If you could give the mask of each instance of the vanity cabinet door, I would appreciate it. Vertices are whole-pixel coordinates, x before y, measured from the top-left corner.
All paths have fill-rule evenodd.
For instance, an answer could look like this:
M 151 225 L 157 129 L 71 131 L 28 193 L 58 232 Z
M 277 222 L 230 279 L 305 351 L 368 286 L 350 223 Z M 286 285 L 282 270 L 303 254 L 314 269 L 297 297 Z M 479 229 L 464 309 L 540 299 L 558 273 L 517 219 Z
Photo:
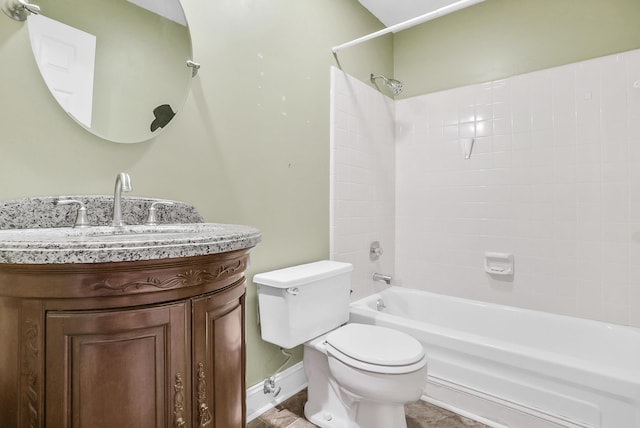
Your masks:
M 189 303 L 182 302 L 170 305 L 126 310 L 98 312 L 49 312 L 46 316 L 46 364 L 45 387 L 46 393 L 46 427 L 101 428 L 127 427 L 148 428 L 190 426 L 190 363 Z
M 192 371 L 193 375 L 194 427 L 237 428 L 245 428 L 245 380 L 244 363 L 245 359 L 244 342 L 244 305 L 245 281 L 223 292 L 194 299 L 192 310 L 193 350 L 194 354 Z

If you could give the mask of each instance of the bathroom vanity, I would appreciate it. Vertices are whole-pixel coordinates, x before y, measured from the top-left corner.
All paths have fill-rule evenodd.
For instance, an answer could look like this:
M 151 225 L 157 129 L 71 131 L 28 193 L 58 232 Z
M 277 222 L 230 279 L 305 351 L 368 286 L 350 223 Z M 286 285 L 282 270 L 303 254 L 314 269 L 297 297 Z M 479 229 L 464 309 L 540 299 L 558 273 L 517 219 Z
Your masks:
M 152 199 L 123 198 L 123 218 L 139 225 L 116 228 L 105 225 L 107 215 L 98 207 L 113 204 L 105 197 L 79 197 L 87 207 L 89 223 L 100 225 L 86 228 L 60 227 L 60 223 L 73 223 L 73 207 L 51 205 L 57 198 L 28 199 L 0 210 L 5 215 L 13 210 L 56 213 L 37 218 L 37 227 L 12 222 L 25 222 L 25 215 L 0 218 L 0 425 L 10 427 L 197 427 L 240 428 L 245 426 L 245 366 L 244 321 L 245 272 L 251 248 L 260 241 L 260 232 L 251 227 L 198 222 L 199 214 L 184 204 L 158 207 L 158 225 L 142 225 Z M 166 221 L 187 219 L 182 223 Z

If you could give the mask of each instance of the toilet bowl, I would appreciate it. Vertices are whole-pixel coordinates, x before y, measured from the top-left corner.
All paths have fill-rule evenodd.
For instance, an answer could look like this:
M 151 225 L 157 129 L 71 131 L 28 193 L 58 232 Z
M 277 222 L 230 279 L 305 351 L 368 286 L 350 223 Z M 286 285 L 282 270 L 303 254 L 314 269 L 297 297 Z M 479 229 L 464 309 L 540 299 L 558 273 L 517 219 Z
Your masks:
M 305 406 L 305 417 L 322 428 L 406 428 L 404 404 L 419 399 L 426 384 L 427 368 L 424 350 L 420 342 L 405 333 L 379 326 L 348 323 L 351 264 L 330 261 L 322 261 L 255 275 L 253 280 L 258 286 L 261 331 L 263 339 L 284 348 L 290 348 L 304 343 L 303 364 L 308 380 L 308 400 Z
M 419 399 L 423 393 L 427 375 L 426 358 L 421 344 L 411 337 L 401 332 L 377 326 L 357 324 L 348 324 L 327 334 L 306 343 L 304 349 L 304 366 L 308 379 L 308 401 L 305 406 L 305 417 L 319 427 L 406 428 L 404 404 Z

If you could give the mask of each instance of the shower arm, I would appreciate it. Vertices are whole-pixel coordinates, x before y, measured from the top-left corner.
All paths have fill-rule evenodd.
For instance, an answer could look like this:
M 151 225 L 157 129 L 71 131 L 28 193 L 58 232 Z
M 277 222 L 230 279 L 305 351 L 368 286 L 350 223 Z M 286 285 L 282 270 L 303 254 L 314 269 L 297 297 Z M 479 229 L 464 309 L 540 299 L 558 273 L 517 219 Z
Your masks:
M 350 47 L 357 45 L 364 42 L 392 32 L 400 31 L 428 21 L 478 3 L 485 1 L 486 0 L 459 0 L 454 3 L 405 21 L 388 27 L 373 33 L 366 35 L 343 44 L 332 47 L 333 56 L 337 56 L 338 51 Z

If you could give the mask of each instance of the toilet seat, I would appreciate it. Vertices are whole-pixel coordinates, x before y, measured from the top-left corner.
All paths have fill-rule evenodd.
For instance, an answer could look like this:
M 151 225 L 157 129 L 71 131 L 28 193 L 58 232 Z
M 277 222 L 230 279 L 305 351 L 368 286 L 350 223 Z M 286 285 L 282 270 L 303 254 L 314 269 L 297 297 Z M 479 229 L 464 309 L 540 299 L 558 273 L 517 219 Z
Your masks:
M 343 326 L 329 333 L 326 337 L 326 348 L 328 354 L 348 365 L 366 371 L 385 374 L 400 374 L 409 373 L 421 369 L 426 363 L 426 358 L 422 344 L 414 338 L 405 333 L 384 327 L 354 323 Z

